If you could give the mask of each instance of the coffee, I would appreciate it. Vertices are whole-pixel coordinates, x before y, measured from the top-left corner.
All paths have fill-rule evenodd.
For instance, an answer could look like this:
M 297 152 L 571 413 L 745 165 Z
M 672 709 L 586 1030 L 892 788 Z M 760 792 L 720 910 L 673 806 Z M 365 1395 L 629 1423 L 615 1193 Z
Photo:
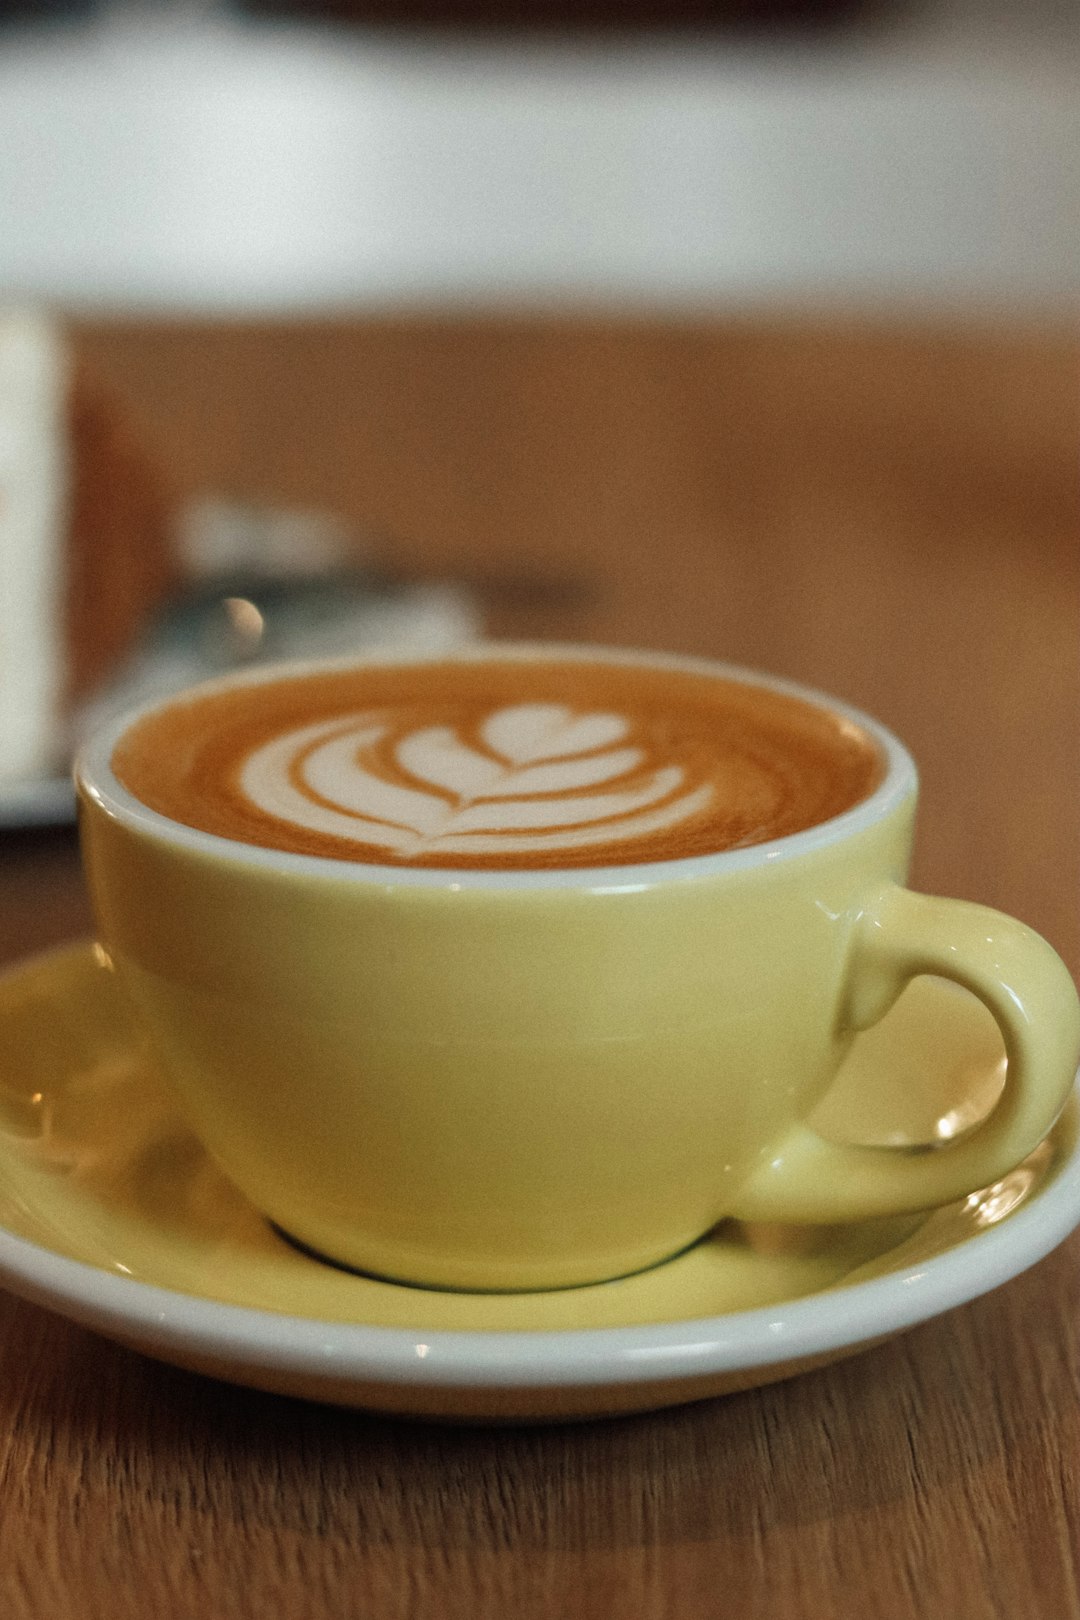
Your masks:
M 90 741 L 77 764 L 84 859 L 102 944 L 193 1128 L 252 1205 L 308 1249 L 381 1277 L 458 1290 L 562 1288 L 624 1276 L 675 1256 L 725 1218 L 819 1224 L 904 1213 L 965 1196 L 1012 1171 L 1048 1131 L 1068 1096 L 1080 1047 L 1080 1008 L 1067 969 L 1041 939 L 1001 913 L 904 890 L 918 784 L 913 763 L 897 739 L 827 703 L 691 661 L 572 649 L 489 647 L 434 661 L 259 673 L 188 694 Z M 831 1142 L 809 1123 L 857 1032 L 883 1017 L 910 978 L 927 972 L 957 980 L 991 1009 L 1010 1055 L 1005 1100 L 978 1126 L 930 1155 Z M 278 850 L 347 857 L 306 868 Z M 672 860 L 754 843 L 738 856 Z M 824 821 L 817 836 L 762 842 Z
M 116 776 L 137 799 L 171 819 L 219 836 L 273 849 L 381 865 L 497 869 L 578 868 L 671 860 L 759 844 L 825 822 L 864 800 L 884 775 L 882 756 L 871 736 L 844 716 L 777 690 L 680 664 L 500 651 L 423 663 L 375 663 L 228 684 L 194 693 L 136 722 L 121 738 L 111 758 Z

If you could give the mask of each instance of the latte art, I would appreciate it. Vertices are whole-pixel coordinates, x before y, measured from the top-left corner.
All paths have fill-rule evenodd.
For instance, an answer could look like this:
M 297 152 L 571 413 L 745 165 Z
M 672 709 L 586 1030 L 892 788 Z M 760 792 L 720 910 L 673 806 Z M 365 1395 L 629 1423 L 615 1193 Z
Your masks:
M 715 793 L 712 783 L 690 784 L 684 767 L 650 760 L 642 747 L 627 743 L 631 722 L 614 713 L 575 714 L 563 704 L 535 703 L 496 709 L 478 726 L 478 747 L 447 725 L 403 730 L 365 715 L 299 727 L 255 751 L 241 772 L 241 790 L 266 814 L 318 834 L 361 841 L 409 858 L 420 855 L 502 853 L 568 849 L 627 839 L 672 828 L 704 808 Z
M 827 707 L 703 666 L 527 649 L 493 650 L 426 662 L 357 664 L 222 683 L 171 701 L 129 726 L 112 750 L 112 768 L 123 785 L 153 811 L 218 837 L 281 851 L 375 865 L 463 869 L 597 868 L 681 859 L 775 840 L 828 820 L 859 802 L 880 779 L 883 761 L 871 736 Z

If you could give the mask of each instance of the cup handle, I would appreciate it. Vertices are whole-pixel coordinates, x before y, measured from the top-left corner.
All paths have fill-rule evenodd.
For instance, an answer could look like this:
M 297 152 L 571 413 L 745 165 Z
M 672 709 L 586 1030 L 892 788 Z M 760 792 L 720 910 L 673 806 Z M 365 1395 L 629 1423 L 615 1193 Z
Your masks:
M 1065 964 L 1041 937 L 1013 918 L 976 904 L 922 895 L 890 884 L 860 910 L 841 1027 L 859 1032 L 883 1018 L 910 979 L 926 973 L 948 978 L 975 994 L 988 1007 L 1003 1035 L 1007 1059 L 1006 1087 L 991 1114 L 968 1135 L 933 1150 L 835 1144 L 799 1121 L 769 1153 L 740 1191 L 730 1214 L 746 1221 L 832 1223 L 916 1211 L 950 1202 L 996 1181 L 1022 1161 L 1049 1132 L 1069 1095 L 1080 1054 L 1080 1002 Z

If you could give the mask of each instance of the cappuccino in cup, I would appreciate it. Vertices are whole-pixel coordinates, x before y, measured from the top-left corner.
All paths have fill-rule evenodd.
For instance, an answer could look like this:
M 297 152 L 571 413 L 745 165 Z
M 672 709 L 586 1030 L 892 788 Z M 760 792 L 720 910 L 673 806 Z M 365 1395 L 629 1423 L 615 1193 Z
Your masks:
M 850 720 L 784 692 L 680 669 L 538 656 L 332 670 L 221 688 L 172 705 L 135 724 L 118 743 L 111 762 L 119 779 L 139 801 L 170 819 L 218 836 L 281 851 L 375 864 L 513 871 L 679 860 L 768 842 L 831 820 L 864 799 L 884 775 L 884 758 L 875 738 Z
M 592 649 L 489 645 L 427 660 L 383 657 L 324 667 L 267 669 L 204 686 L 117 724 L 86 748 L 78 767 L 86 868 L 103 941 L 191 1124 L 236 1183 L 281 1231 L 334 1262 L 412 1284 L 465 1289 L 542 1289 L 599 1281 L 664 1261 L 726 1219 L 833 1222 L 930 1207 L 978 1189 L 1014 1167 L 1046 1134 L 1067 1097 L 1080 1051 L 1080 1010 L 1069 975 L 1046 942 L 1002 914 L 905 889 L 917 787 L 911 757 L 878 723 L 817 694 L 705 661 Z M 975 1131 L 932 1154 L 830 1143 L 806 1124 L 859 1030 L 879 1020 L 917 973 L 942 973 L 980 996 L 1000 1024 L 1010 1061 L 1003 1100 Z

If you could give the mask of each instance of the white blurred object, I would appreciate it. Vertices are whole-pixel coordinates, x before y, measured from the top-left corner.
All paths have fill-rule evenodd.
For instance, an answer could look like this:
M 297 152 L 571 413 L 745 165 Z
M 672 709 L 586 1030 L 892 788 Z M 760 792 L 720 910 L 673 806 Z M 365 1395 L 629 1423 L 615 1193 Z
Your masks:
M 0 785 L 45 772 L 53 761 L 55 732 L 67 675 L 65 607 L 67 519 L 70 468 L 67 425 L 70 359 L 62 334 L 54 324 L 33 310 L 0 309 Z
M 1080 33 L 1058 0 L 1027 6 L 937 0 L 903 30 L 776 46 L 711 36 L 581 43 L 482 41 L 247 24 L 198 15 L 203 7 L 158 7 L 150 19 L 121 5 L 107 26 L 0 40 L 0 287 L 44 296 L 76 309 L 259 312 L 467 303 L 516 307 L 567 303 L 700 308 L 762 302 L 1068 307 L 1080 292 Z

